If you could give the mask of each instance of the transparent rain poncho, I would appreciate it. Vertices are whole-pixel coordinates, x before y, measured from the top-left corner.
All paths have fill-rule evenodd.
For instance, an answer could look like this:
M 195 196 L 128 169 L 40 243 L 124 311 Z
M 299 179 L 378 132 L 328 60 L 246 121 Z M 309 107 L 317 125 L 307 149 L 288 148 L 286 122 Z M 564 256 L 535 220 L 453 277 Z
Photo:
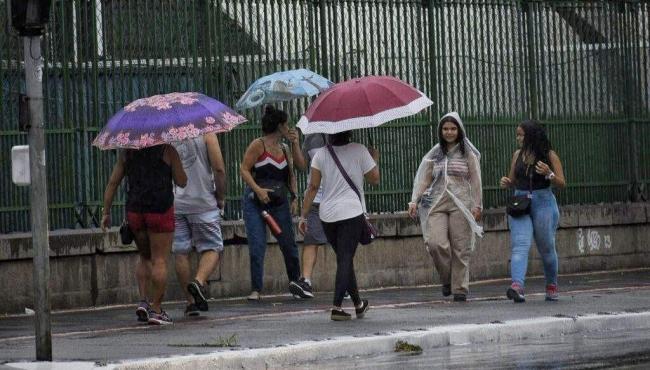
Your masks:
M 448 175 L 449 161 L 462 160 L 463 156 L 458 145 L 448 151 L 447 155 L 443 154 L 439 144 L 435 145 L 423 158 L 415 176 L 411 201 L 417 205 L 421 224 L 424 234 L 427 218 L 446 193 L 464 215 L 472 229 L 471 249 L 474 249 L 476 235 L 483 237 L 483 228 L 475 220 L 470 211 L 475 208 L 482 208 L 482 192 L 480 162 L 480 153 L 468 138 L 462 121 L 457 112 L 451 112 L 442 117 L 439 122 L 435 133 L 439 132 L 441 124 L 445 117 L 452 117 L 459 123 L 460 129 L 464 133 L 465 153 L 464 157 L 467 162 L 468 176 L 462 177 Z

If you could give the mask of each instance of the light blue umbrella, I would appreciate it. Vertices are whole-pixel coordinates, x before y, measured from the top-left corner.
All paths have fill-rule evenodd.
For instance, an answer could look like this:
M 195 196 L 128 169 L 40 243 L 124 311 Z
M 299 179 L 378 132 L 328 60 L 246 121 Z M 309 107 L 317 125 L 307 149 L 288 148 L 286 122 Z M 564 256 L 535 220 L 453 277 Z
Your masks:
M 295 69 L 297 70 L 282 71 L 260 78 L 253 83 L 235 105 L 236 110 L 249 109 L 264 104 L 290 100 L 298 98 L 312 96 L 324 91 L 334 84 L 326 78 L 312 71 L 305 69 Z

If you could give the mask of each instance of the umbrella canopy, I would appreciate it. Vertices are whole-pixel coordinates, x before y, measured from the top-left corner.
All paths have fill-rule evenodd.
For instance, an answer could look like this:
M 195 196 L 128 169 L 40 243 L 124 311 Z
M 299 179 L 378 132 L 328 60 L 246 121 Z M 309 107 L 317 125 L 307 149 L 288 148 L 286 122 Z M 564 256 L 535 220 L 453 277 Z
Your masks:
M 297 98 L 312 96 L 326 90 L 334 84 L 326 78 L 316 73 L 306 69 L 298 69 L 279 72 L 260 78 L 253 83 L 235 105 L 236 110 L 249 109 L 264 104 L 290 100 Z
M 392 120 L 409 116 L 415 114 L 432 104 L 431 100 L 418 90 L 397 78 L 389 76 L 370 76 L 349 80 L 335 85 L 320 95 L 309 107 L 306 113 L 302 116 L 297 125 L 304 134 L 321 133 L 332 134 L 357 129 L 375 127 Z
M 136 100 L 126 106 L 111 118 L 93 142 L 94 145 L 103 150 L 121 148 L 138 149 L 193 138 L 211 132 L 217 133 L 230 131 L 238 125 L 248 120 L 220 102 L 197 92 L 187 92 L 158 95 Z

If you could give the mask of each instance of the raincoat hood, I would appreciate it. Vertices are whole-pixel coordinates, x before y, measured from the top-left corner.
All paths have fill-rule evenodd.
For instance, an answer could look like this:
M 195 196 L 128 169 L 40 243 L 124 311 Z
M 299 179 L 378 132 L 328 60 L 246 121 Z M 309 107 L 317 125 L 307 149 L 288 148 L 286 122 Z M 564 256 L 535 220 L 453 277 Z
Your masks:
M 457 112 L 450 112 L 441 117 L 438 123 L 436 134 L 441 131 L 441 127 L 445 118 L 450 117 L 458 122 L 459 127 L 463 135 L 466 148 L 472 151 L 480 161 L 480 153 L 477 148 L 473 145 L 469 139 L 462 120 Z M 437 146 L 439 151 L 439 143 L 434 148 L 434 150 Z

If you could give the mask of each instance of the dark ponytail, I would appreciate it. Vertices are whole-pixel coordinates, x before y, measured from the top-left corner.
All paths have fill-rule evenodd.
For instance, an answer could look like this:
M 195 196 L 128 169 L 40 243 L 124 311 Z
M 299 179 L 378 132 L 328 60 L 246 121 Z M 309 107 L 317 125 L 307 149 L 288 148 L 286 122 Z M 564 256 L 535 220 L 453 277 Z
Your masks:
M 274 108 L 272 105 L 266 105 L 264 109 L 264 114 L 262 118 L 262 130 L 264 134 L 270 134 L 275 132 L 278 130 L 278 126 L 288 120 L 288 116 L 287 113 L 279 109 Z
M 346 145 L 350 143 L 352 139 L 352 131 L 345 131 L 338 133 L 329 135 L 329 143 L 334 146 L 341 146 Z

